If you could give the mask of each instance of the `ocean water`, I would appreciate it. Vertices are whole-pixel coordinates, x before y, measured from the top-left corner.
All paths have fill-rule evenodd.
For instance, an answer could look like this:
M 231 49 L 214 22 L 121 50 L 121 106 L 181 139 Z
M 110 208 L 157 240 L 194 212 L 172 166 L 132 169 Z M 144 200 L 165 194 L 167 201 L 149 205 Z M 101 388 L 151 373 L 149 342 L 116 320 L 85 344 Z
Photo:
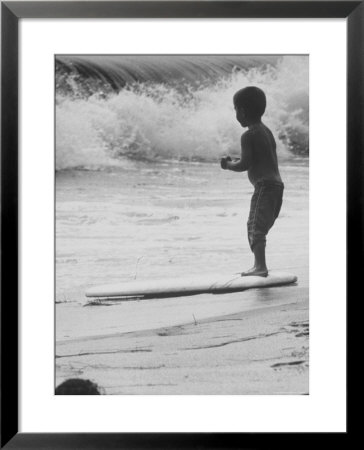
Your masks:
M 265 122 L 272 130 L 277 139 L 280 168 L 285 187 L 282 211 L 268 237 L 267 262 L 270 269 L 293 272 L 299 277 L 298 287 L 292 289 L 289 295 L 297 300 L 308 297 L 308 209 L 309 189 L 308 126 L 308 61 L 307 57 L 287 56 L 283 57 L 188 57 L 174 59 L 131 57 L 60 57 L 57 62 L 56 133 L 56 311 L 58 339 L 77 337 L 80 324 L 72 321 L 72 317 L 82 317 L 85 300 L 84 291 L 91 286 L 131 280 L 214 273 L 232 273 L 252 267 L 252 259 L 246 235 L 246 223 L 253 189 L 244 173 L 234 173 L 221 170 L 218 159 L 226 153 L 239 157 L 239 145 L 242 129 L 236 121 L 231 98 L 236 90 L 247 85 L 258 85 L 266 91 L 268 104 Z M 107 306 L 90 306 L 84 315 L 91 324 L 90 329 L 97 333 L 97 318 Z M 253 290 L 242 293 L 242 306 L 262 300 L 262 291 Z M 282 288 L 267 289 L 271 303 L 287 297 Z

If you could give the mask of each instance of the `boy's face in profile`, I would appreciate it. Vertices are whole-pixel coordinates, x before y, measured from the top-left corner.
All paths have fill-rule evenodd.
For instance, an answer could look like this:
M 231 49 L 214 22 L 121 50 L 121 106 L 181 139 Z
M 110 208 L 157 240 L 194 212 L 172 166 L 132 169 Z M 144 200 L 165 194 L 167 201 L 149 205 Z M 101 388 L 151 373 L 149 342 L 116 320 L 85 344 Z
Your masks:
M 247 121 L 247 117 L 243 107 L 234 105 L 234 106 L 236 113 L 236 117 L 237 121 L 241 124 L 242 127 L 247 127 L 248 125 Z

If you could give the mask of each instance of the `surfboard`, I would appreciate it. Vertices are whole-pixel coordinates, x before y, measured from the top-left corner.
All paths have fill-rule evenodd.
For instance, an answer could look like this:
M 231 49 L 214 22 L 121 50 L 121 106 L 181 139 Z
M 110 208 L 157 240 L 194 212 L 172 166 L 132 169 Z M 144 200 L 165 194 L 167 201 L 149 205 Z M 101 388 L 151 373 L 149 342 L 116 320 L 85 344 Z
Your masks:
M 288 273 L 271 271 L 267 277 L 251 276 L 242 277 L 240 274 L 229 274 L 225 275 L 217 274 L 199 276 L 183 277 L 143 280 L 134 280 L 121 283 L 91 287 L 86 291 L 85 295 L 89 301 L 100 299 L 120 300 L 121 301 L 140 299 L 161 298 L 193 295 L 205 293 L 219 294 L 232 292 L 243 291 L 247 289 L 280 286 L 294 283 L 298 280 L 295 275 Z

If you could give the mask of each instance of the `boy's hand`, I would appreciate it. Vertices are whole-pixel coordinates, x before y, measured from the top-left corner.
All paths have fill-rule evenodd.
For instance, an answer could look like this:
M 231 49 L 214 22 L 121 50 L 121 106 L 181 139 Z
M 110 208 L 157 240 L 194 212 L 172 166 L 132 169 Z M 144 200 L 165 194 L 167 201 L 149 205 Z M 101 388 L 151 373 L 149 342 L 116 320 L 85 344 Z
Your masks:
M 225 170 L 227 169 L 227 163 L 228 161 L 232 161 L 231 157 L 229 156 L 227 156 L 222 158 L 220 164 L 221 164 L 221 168 Z

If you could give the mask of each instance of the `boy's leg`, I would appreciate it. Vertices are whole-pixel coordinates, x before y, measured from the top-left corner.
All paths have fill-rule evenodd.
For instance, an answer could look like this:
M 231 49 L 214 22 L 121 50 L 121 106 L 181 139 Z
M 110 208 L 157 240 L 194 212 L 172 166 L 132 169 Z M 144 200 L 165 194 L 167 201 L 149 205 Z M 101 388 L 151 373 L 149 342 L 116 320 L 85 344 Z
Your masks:
M 266 264 L 265 251 L 265 249 L 266 245 L 264 241 L 261 241 L 256 243 L 253 250 L 254 255 L 255 259 L 255 264 L 254 264 L 256 271 L 262 275 L 267 275 L 268 271 Z
M 265 229 L 262 233 L 262 221 L 261 217 L 262 213 L 261 211 L 264 201 L 264 185 L 257 185 L 251 200 L 250 212 L 247 225 L 248 231 L 248 236 L 250 247 L 254 255 L 254 264 L 252 268 L 241 273 L 241 276 L 267 276 L 268 274 L 265 257 L 265 247 L 266 241 L 265 236 L 266 234 Z
M 254 260 L 254 266 L 250 269 L 241 273 L 241 276 L 261 276 L 266 277 L 268 274 L 268 270 L 266 265 L 265 252 L 265 242 L 261 241 L 255 244 L 252 250 L 254 255 L 255 262 Z
M 266 236 L 273 225 L 279 213 L 282 202 L 283 186 L 273 187 L 269 187 L 262 184 L 256 186 L 251 202 L 250 212 L 248 222 L 248 233 L 249 243 L 254 256 L 254 266 L 240 275 L 245 276 L 254 275 L 257 276 L 268 276 L 268 271 L 265 256 Z

